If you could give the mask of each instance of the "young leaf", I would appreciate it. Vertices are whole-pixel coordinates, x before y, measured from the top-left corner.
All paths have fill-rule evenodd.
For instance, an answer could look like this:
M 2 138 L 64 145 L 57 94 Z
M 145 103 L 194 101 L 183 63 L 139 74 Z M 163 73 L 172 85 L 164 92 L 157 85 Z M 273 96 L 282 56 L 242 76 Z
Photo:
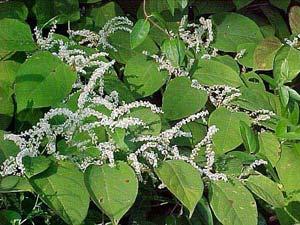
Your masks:
M 243 121 L 240 121 L 240 128 L 241 134 L 243 141 L 245 147 L 248 152 L 253 153 L 257 152 L 259 147 L 258 139 L 256 135 L 248 124 Z
M 108 216 L 114 225 L 118 224 L 119 221 L 125 214 L 134 203 L 137 195 L 138 189 L 138 182 L 135 174 L 131 167 L 124 162 L 118 162 L 115 168 L 108 165 L 96 166 L 91 166 L 86 170 L 85 175 L 85 183 L 92 199 L 97 206 Z
M 213 211 L 218 220 L 224 225 L 257 225 L 257 219 L 258 215 L 255 201 L 253 197 L 249 191 L 238 181 L 234 180 L 229 182 L 220 181 L 212 182 L 209 194 L 209 201 Z
M 262 199 L 271 205 L 278 208 L 284 207 L 285 203 L 284 197 L 277 184 L 267 177 L 262 175 L 253 175 L 248 178 L 245 182 L 246 186 L 255 194 Z
M 181 40 L 177 39 L 173 39 L 169 40 L 170 39 L 166 40 L 165 40 L 162 46 L 162 51 L 171 62 L 174 67 L 180 67 L 182 64 L 185 58 L 185 46 L 183 42 Z
M 179 160 L 169 160 L 161 163 L 155 170 L 155 172 L 164 185 L 165 184 L 169 191 L 189 210 L 190 216 L 192 215 L 197 203 L 201 199 L 203 191 L 204 186 L 199 172 L 189 164 L 183 161 Z
M 29 180 L 34 190 L 48 206 L 68 224 L 76 225 L 80 225 L 86 217 L 89 205 L 89 197 L 88 193 L 84 184 L 84 180 L 83 175 L 76 166 L 69 162 L 59 161 L 61 162 L 54 163 L 44 172 L 34 176 Z
M 133 49 L 140 45 L 146 38 L 149 32 L 150 28 L 150 24 L 148 20 L 140 19 L 139 19 L 134 26 L 130 35 L 130 40 L 131 48 Z
M 279 93 L 280 100 L 283 106 L 286 107 L 288 104 L 290 96 L 289 95 L 289 90 L 285 87 L 287 86 L 282 86 L 281 88 L 280 86 Z
M 300 65 L 297 63 L 300 59 L 300 51 L 292 47 L 288 46 L 283 46 L 277 53 L 274 62 L 274 69 L 273 71 L 274 77 L 278 84 L 285 83 L 287 83 L 291 81 L 295 78 L 296 78 L 300 71 Z

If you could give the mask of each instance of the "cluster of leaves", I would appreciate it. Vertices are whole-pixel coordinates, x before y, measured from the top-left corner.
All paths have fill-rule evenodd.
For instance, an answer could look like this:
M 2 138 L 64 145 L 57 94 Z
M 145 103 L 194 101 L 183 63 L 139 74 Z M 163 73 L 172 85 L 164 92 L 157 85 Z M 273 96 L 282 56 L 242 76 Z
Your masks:
M 77 31 L 87 29 L 96 33 L 111 19 L 125 15 L 135 22 L 131 33 L 119 29 L 106 39 L 113 48 L 76 46 L 91 55 L 102 50 L 109 53 L 104 61 L 115 61 L 113 72 L 104 76 L 104 91 L 108 96 L 116 90 L 124 104 L 140 100 L 146 100 L 162 108 L 163 114 L 156 114 L 144 108 L 134 110 L 129 114 L 144 121 L 151 129 L 146 131 L 133 127 L 129 131 L 120 129 L 112 133 L 104 128 L 96 131 L 98 139 L 105 140 L 111 138 L 119 149 L 115 168 L 108 164 L 89 166 L 83 173 L 73 162 L 58 159 L 49 154 L 42 154 L 37 157 L 24 157 L 22 162 L 26 171 L 24 176 L 6 176 L 0 178 L 0 224 L 81 224 L 89 225 L 100 224 L 146 224 L 250 225 L 279 223 L 283 225 L 297 224 L 300 220 L 300 162 L 299 91 L 299 79 L 300 65 L 296 64 L 300 57 L 300 8 L 298 1 L 284 0 L 255 1 L 251 0 L 201 0 L 197 1 L 179 0 L 112 1 L 96 0 L 35 0 L 25 1 L 12 0 L 0 2 L 0 163 L 19 153 L 21 149 L 13 142 L 3 138 L 8 133 L 18 134 L 31 128 L 51 109 L 63 107 L 76 111 L 78 97 L 74 83 L 80 81 L 85 85 L 93 72 L 77 73 L 75 67 L 63 61 L 49 49 L 41 50 L 32 35 L 35 26 L 46 28 L 50 21 L 57 20 L 59 34 L 55 34 L 54 39 L 68 40 L 68 26 Z M 229 180 L 210 180 L 185 161 L 181 160 L 162 160 L 154 170 L 143 175 L 143 182 L 139 183 L 134 170 L 128 163 L 125 156 L 139 148 L 127 140 L 139 134 L 157 136 L 180 120 L 195 114 L 205 108 L 210 112 L 207 124 L 197 120 L 185 124 L 181 129 L 192 134 L 172 140 L 180 150 L 188 155 L 205 136 L 209 126 L 217 126 L 218 132 L 211 138 L 216 159 L 213 170 L 223 173 Z M 201 42 L 199 48 L 190 48 L 178 34 L 181 19 L 189 14 L 189 21 L 199 25 L 199 17 L 211 18 L 214 37 L 207 47 Z M 235 88 L 240 94 L 227 105 L 216 105 L 214 101 L 222 91 L 211 93 L 204 91 L 217 86 Z M 65 154 L 79 154 L 77 149 L 57 139 L 56 148 Z M 250 113 L 262 111 L 274 112 L 271 119 L 253 122 Z M 258 159 L 264 159 L 268 164 L 256 167 L 253 163 Z M 206 156 L 200 151 L 197 163 L 202 164 Z M 77 134 L 77 140 L 87 139 L 86 134 Z M 203 87 L 199 89 L 192 87 L 195 81 Z M 190 26 L 190 34 L 199 27 Z M 208 38 L 208 34 L 204 32 L 204 38 Z M 59 123 L 59 118 L 52 123 Z M 94 155 L 93 149 L 88 153 Z

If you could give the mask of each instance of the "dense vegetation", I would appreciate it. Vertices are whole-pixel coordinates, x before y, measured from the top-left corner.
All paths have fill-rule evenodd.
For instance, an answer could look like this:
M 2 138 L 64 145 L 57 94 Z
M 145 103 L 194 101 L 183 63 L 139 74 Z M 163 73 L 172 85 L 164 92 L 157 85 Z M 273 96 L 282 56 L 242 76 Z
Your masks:
M 283 0 L 164 0 L 8 0 L 0 2 L 0 225 L 52 224 L 93 225 L 99 224 L 126 225 L 289 225 L 300 224 L 300 128 L 299 124 L 300 20 L 300 1 Z

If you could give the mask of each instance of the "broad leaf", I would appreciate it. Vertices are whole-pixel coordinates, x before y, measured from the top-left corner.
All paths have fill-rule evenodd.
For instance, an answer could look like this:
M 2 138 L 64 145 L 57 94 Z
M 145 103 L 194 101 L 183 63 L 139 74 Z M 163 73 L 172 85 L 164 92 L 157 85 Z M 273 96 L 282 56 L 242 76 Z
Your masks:
M 131 207 L 135 201 L 137 195 L 138 189 L 138 182 L 135 174 L 133 170 L 124 162 L 118 162 L 116 166 L 112 168 L 108 165 L 96 166 L 91 166 L 86 170 L 85 175 L 85 182 L 91 197 L 95 204 L 109 217 L 113 224 L 118 224 L 119 221 Z
M 251 153 L 255 153 L 258 151 L 259 145 L 258 139 L 257 136 L 249 125 L 243 121 L 240 121 L 240 129 L 243 142 L 245 147 L 247 151 Z
M 51 163 L 51 160 L 45 157 L 45 156 L 29 157 L 28 156 L 23 158 L 23 162 L 25 169 L 25 173 L 28 178 L 29 178 L 43 172 L 47 169 L 48 169 Z
M 49 52 L 37 52 L 29 59 L 25 63 L 21 65 L 17 75 L 15 88 L 18 113 L 24 109 L 29 108 L 35 108 L 46 107 L 51 106 L 57 104 L 62 100 L 69 94 L 72 89 L 72 86 L 76 79 L 76 74 L 72 71 L 70 67 L 65 64 L 58 58 L 54 56 Z
M 273 68 L 273 63 L 275 56 L 277 52 L 281 47 L 282 45 L 280 41 L 280 40 L 275 37 L 268 37 L 259 43 L 254 52 L 254 59 L 253 61 L 254 65 L 254 69 L 261 70 L 272 70 Z
M 289 24 L 291 28 L 293 34 L 297 34 L 296 35 L 300 33 L 300 23 L 299 25 L 300 17 L 300 7 L 296 5 L 296 6 L 291 7 L 290 11 L 289 12 Z
M 171 61 L 172 65 L 175 67 L 180 67 L 182 64 L 185 58 L 185 46 L 183 42 L 181 40 L 177 39 L 173 39 L 169 40 L 165 40 L 162 46 L 162 51 L 166 56 L 167 59 Z
M 216 61 L 212 60 L 199 60 L 197 69 L 193 75 L 193 79 L 194 79 L 198 80 L 201 84 L 208 85 L 227 85 L 237 87 L 242 86 L 243 84 L 242 80 L 240 78 L 238 73 L 231 67 L 221 62 Z
M 18 1 L 7 1 L 5 2 L 1 2 L 0 13 L 0 19 L 5 18 L 10 18 L 17 19 L 25 21 L 27 17 L 28 14 L 28 10 L 24 2 Z
M 224 225 L 257 225 L 257 219 L 258 215 L 255 201 L 253 197 L 249 191 L 241 184 L 237 181 L 231 181 L 227 182 L 221 181 L 211 182 L 211 186 L 209 194 L 209 198 L 210 204 L 215 215 L 220 222 Z
M 217 133 L 213 137 L 213 143 L 216 149 L 216 152 L 220 154 L 225 153 L 239 146 L 243 141 L 241 134 L 239 125 L 241 121 L 245 122 L 248 126 L 251 123 L 247 114 L 240 112 L 232 112 L 225 108 L 220 107 L 211 114 L 209 118 L 209 126 L 215 125 L 219 129 Z
M 203 191 L 203 185 L 200 174 L 198 171 L 189 164 L 183 161 L 177 160 L 169 160 L 161 163 L 155 170 L 155 172 L 159 178 L 162 182 L 175 197 L 188 209 L 190 213 L 190 218 L 196 206 L 202 195 Z
M 238 45 L 245 43 L 257 43 L 264 38 L 263 37 L 259 28 L 255 22 L 248 18 L 239 14 L 233 13 L 222 13 L 213 15 L 212 19 L 216 25 L 216 39 L 214 45 L 217 49 L 227 52 L 236 52 Z M 247 29 L 243 28 L 247 27 Z
M 276 55 L 274 62 L 274 72 L 273 70 L 274 77 L 278 84 L 282 83 L 286 83 L 291 81 L 295 78 L 296 78 L 298 74 L 300 71 L 300 65 L 297 63 L 300 59 L 300 51 L 292 47 L 288 46 L 285 46 L 279 50 Z
M 32 51 L 36 49 L 36 45 L 33 40 L 31 32 L 29 25 L 25 24 L 25 23 L 15 19 L 10 19 L 6 18 L 0 20 L 0 28 L 1 26 L 0 33 L 0 52 L 7 51 Z
M 68 162 L 59 161 L 55 164 L 53 163 L 46 171 L 31 178 L 30 181 L 35 191 L 46 204 L 68 224 L 76 225 L 80 225 L 86 217 L 89 205 L 89 196 L 84 184 L 84 179 L 83 175 L 76 166 Z
M 158 65 L 153 60 L 149 60 L 144 56 L 135 56 L 128 61 L 125 68 L 124 75 L 125 81 L 131 91 L 132 91 L 141 97 L 145 97 L 150 95 L 157 91 L 160 87 L 161 88 L 166 81 L 169 75 L 166 71 L 158 71 Z
M 261 154 L 267 158 L 271 163 L 273 166 L 274 168 L 280 158 L 281 148 L 280 144 L 277 138 L 274 133 L 268 132 L 263 132 L 258 135 L 259 141 L 259 154 Z
M 191 87 L 191 82 L 189 78 L 185 77 L 177 77 L 170 81 L 165 91 L 163 96 L 163 100 L 162 109 L 163 109 L 165 118 L 172 120 L 180 119 L 188 116 L 198 111 L 203 108 L 207 100 L 207 93 L 201 90 L 196 89 Z
M 55 17 L 58 22 L 59 23 L 64 24 L 62 23 L 67 23 L 69 21 L 75 21 L 80 19 L 80 15 L 79 4 L 78 0 L 63 0 L 65 1 L 55 0 L 48 1 L 42 0 L 36 0 L 35 3 L 34 11 L 39 25 L 42 25 L 46 23 Z
M 284 197 L 282 193 L 277 184 L 267 177 L 262 175 L 252 175 L 245 181 L 247 188 L 249 188 L 252 192 L 265 201 L 271 205 L 278 208 L 284 207 L 285 203 Z
M 131 48 L 133 49 L 140 45 L 142 43 L 143 43 L 147 36 L 149 32 L 150 28 L 150 24 L 148 20 L 141 19 L 139 20 L 138 20 L 134 26 L 130 35 L 130 40 Z

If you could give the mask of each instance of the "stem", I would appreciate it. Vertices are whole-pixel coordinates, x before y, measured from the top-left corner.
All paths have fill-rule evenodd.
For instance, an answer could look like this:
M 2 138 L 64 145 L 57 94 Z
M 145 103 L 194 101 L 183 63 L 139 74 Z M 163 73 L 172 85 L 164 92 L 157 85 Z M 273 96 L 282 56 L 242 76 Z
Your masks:
M 171 37 L 169 33 L 155 22 L 151 19 L 151 15 L 148 15 L 146 9 L 146 0 L 143 0 L 143 12 L 146 20 L 147 20 L 160 30 L 165 33 L 170 37 Z

